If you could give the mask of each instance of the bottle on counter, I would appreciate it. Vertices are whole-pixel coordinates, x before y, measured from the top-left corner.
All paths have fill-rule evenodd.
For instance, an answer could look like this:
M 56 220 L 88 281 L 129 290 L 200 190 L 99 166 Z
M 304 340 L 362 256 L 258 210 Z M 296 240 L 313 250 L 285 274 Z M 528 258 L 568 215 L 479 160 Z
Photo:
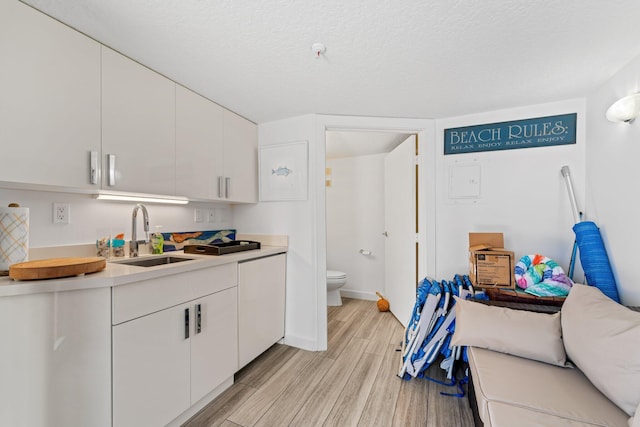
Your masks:
M 152 249 L 152 253 L 155 254 L 163 254 L 164 238 L 161 232 L 160 233 L 160 228 L 162 228 L 162 226 L 155 226 L 156 230 L 153 234 L 151 239 Z
M 116 235 L 112 241 L 112 253 L 114 257 L 124 257 L 125 255 L 125 246 L 124 233 L 119 233 L 121 234 Z
M 96 256 L 100 257 L 104 257 L 105 259 L 109 259 L 111 255 L 111 229 L 100 229 L 97 231 L 96 250 Z

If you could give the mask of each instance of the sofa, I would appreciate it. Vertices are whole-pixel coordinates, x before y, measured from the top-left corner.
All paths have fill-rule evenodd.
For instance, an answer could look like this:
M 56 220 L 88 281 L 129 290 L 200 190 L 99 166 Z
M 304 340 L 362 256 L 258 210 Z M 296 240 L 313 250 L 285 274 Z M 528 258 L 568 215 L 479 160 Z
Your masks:
M 471 300 L 456 299 L 456 323 L 452 344 L 467 347 L 470 378 L 470 394 L 475 395 L 476 424 L 488 426 L 573 426 L 640 427 L 640 312 L 633 311 L 611 300 L 595 287 L 575 284 L 559 312 L 552 314 L 518 310 L 482 304 Z

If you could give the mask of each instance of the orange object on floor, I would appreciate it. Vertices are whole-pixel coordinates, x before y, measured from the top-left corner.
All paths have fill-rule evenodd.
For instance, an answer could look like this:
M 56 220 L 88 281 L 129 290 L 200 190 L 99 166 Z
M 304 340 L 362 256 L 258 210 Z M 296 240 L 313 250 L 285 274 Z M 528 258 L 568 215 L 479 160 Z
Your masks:
M 376 292 L 376 295 L 380 298 L 377 302 L 377 306 L 379 311 L 384 312 L 389 311 L 389 302 L 378 292 Z

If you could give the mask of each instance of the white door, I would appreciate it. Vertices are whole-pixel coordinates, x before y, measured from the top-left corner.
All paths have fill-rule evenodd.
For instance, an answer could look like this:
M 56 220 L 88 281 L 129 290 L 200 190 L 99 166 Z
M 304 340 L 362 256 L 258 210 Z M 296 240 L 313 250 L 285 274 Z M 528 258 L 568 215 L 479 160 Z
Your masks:
M 416 221 L 416 136 L 412 135 L 386 156 L 385 161 L 385 295 L 390 304 L 390 310 L 399 321 L 405 326 L 409 320 L 415 301 L 415 292 L 417 284 Z

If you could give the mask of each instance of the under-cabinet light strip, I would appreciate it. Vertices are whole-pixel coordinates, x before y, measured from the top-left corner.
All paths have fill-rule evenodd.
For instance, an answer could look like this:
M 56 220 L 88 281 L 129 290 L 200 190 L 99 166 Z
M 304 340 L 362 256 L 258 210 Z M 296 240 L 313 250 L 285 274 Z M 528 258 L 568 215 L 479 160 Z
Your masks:
M 175 204 L 186 204 L 190 201 L 188 199 L 180 197 L 162 196 L 155 197 L 145 196 L 128 195 L 122 194 L 112 194 L 100 193 L 95 195 L 95 198 L 99 200 L 121 201 L 140 202 L 154 203 Z

